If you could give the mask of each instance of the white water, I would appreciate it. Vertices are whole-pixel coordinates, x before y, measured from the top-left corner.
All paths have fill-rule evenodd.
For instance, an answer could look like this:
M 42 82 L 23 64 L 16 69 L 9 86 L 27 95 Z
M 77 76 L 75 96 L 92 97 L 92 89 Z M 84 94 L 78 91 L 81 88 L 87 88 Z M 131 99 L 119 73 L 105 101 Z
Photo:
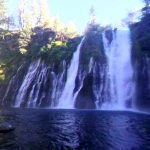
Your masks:
M 108 69 L 107 76 L 107 82 L 109 82 L 110 94 L 110 98 L 108 102 L 108 100 L 102 105 L 102 109 L 126 109 L 127 107 L 127 103 L 132 103 L 134 94 L 134 90 L 133 73 L 133 69 L 131 63 L 131 47 L 130 34 L 129 30 L 118 30 L 117 33 L 112 42 L 109 46 L 104 34 L 103 37 L 105 53 L 107 58 Z
M 27 73 L 19 90 L 16 99 L 15 103 L 15 107 L 20 107 L 24 102 L 27 107 L 40 107 L 45 102 L 48 108 L 70 108 L 68 109 L 74 108 L 76 99 L 81 90 L 83 86 L 84 80 L 88 73 L 93 73 L 93 83 L 92 85 L 95 103 L 97 109 L 110 110 L 123 110 L 127 108 L 127 104 L 133 105 L 135 86 L 133 79 L 133 71 L 131 63 L 131 56 L 130 32 L 127 30 L 118 30 L 116 35 L 109 46 L 104 34 L 103 39 L 105 52 L 107 59 L 107 67 L 106 64 L 96 63 L 93 58 L 90 59 L 89 64 L 89 68 L 88 72 L 79 68 L 79 64 L 80 50 L 84 41 L 84 37 L 82 40 L 73 56 L 70 66 L 67 72 L 67 79 L 65 83 L 66 73 L 66 64 L 64 61 L 62 65 L 62 70 L 58 74 L 51 70 L 49 74 L 48 68 L 40 59 L 37 61 L 31 63 Z M 47 88 L 48 80 L 47 81 L 48 75 L 52 81 L 50 85 Z M 78 86 L 75 91 L 75 80 L 79 81 Z M 146 62 L 147 68 L 150 61 L 146 58 Z M 149 75 L 150 73 L 149 69 L 148 71 Z M 40 90 L 43 88 L 45 90 Z M 149 84 L 150 86 L 150 79 Z
M 65 76 L 64 78 L 65 74 L 66 63 L 67 62 L 63 61 L 62 66 L 62 71 L 57 75 L 53 72 L 51 72 L 53 78 L 52 82 L 53 80 L 52 87 L 51 101 L 51 105 L 48 107 L 53 108 L 54 108 L 58 105 L 59 101 L 58 102 L 60 95 L 61 97 L 62 91 L 62 90 L 64 87 L 65 82 L 64 80 Z
M 59 103 L 57 107 L 60 108 L 74 108 L 74 104 L 73 99 L 74 94 L 73 94 L 75 86 L 75 81 L 77 76 L 79 63 L 80 50 L 82 46 L 84 39 L 84 37 L 81 42 L 78 46 L 76 51 L 73 56 L 73 58 L 71 62 L 71 64 L 68 70 L 67 75 L 67 81 L 66 81 L 64 89 L 61 96 L 59 100 Z
M 102 64 L 96 64 L 96 62 L 93 66 L 93 85 L 92 85 L 94 96 L 95 94 L 96 102 L 95 100 L 96 109 L 101 109 L 101 108 L 100 104 L 107 100 L 108 94 L 107 82 L 105 81 L 106 79 L 106 66 Z
M 15 103 L 15 107 L 20 107 L 21 104 L 25 98 L 29 85 L 31 84 L 34 79 L 37 72 L 38 67 L 39 68 L 41 62 L 40 58 L 39 60 L 32 63 L 31 64 L 28 70 L 28 71 L 27 75 L 26 75 L 24 80 L 18 92 Z

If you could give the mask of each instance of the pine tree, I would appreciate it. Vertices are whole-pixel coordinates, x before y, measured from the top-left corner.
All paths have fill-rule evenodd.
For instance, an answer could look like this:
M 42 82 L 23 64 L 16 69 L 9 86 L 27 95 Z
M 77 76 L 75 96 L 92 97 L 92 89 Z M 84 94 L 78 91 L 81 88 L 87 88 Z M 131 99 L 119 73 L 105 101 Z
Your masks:
M 27 25 L 27 22 L 29 22 L 29 18 L 28 18 L 30 13 L 28 8 L 27 5 L 27 0 L 20 0 L 19 3 L 19 25 L 20 29 L 24 29 Z
M 63 26 L 59 18 L 57 17 L 55 17 L 53 21 L 53 30 L 56 32 L 61 32 L 63 28 Z
M 150 7 L 150 0 L 144 0 L 144 1 L 146 5 L 146 7 Z
M 39 25 L 45 27 L 52 27 L 52 23 L 49 17 L 49 13 L 48 4 L 47 0 L 40 0 L 40 4 L 39 2 L 40 6 L 40 8 L 39 13 L 40 11 L 39 18 Z
M 27 0 L 20 0 L 19 7 L 19 25 L 20 29 L 19 44 L 19 49 L 22 54 L 26 52 L 27 51 L 26 48 L 27 47 L 29 42 L 31 38 L 32 30 L 31 31 L 32 27 L 32 20 L 35 20 L 32 17 L 32 12 L 29 6 L 30 6 L 28 2 L 27 4 Z
M 39 2 L 37 0 L 33 0 L 32 5 L 31 3 L 32 7 L 31 5 L 32 14 L 31 12 L 32 16 L 32 27 L 38 26 L 39 25 L 40 17 L 40 9 Z
M 72 38 L 76 36 L 77 34 L 76 28 L 74 23 L 73 22 L 69 22 L 65 28 L 64 29 L 64 33 L 67 37 Z
M 96 20 L 95 10 L 93 6 L 92 5 L 89 11 L 90 17 L 90 22 L 91 24 L 95 24 Z
M 145 6 L 142 10 L 144 15 L 146 14 L 150 14 L 150 0 L 144 0 L 145 4 Z
M 0 25 L 4 25 L 7 21 L 6 12 L 7 8 L 6 10 L 6 1 L 4 0 L 0 0 Z

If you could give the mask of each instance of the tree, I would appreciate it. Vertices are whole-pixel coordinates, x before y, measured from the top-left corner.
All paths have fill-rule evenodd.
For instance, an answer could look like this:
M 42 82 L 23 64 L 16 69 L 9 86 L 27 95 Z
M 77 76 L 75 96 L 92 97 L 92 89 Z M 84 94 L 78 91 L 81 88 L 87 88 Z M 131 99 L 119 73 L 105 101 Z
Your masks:
M 142 11 L 144 15 L 149 14 L 150 14 L 150 0 L 144 0 L 145 4 L 145 6 L 142 10 Z
M 76 28 L 74 23 L 73 22 L 69 22 L 65 28 L 64 29 L 64 33 L 67 37 L 72 38 L 74 38 L 77 34 Z
M 47 0 L 34 0 L 29 3 L 27 3 L 27 0 L 20 0 L 19 9 L 19 22 L 20 28 L 24 28 L 25 26 L 29 25 L 29 22 L 32 28 L 39 26 L 46 27 L 51 27 L 52 25 L 52 23 L 50 19 L 49 18 L 49 12 Z
M 63 26 L 59 18 L 57 17 L 55 17 L 53 21 L 53 30 L 56 32 L 61 32 L 63 28 Z
M 97 21 L 96 20 L 95 10 L 93 6 L 92 5 L 89 11 L 90 17 L 90 23 L 93 24 Z
M 20 0 L 19 3 L 19 25 L 20 29 L 23 29 L 25 25 L 25 20 L 26 22 L 25 18 L 26 6 L 27 0 Z
M 52 27 L 52 23 L 49 17 L 49 13 L 48 4 L 47 0 L 40 0 L 40 4 L 39 2 L 40 6 L 40 7 L 39 13 L 40 12 L 39 16 L 40 14 L 39 19 L 39 25 L 45 27 Z
M 0 0 L 0 25 L 2 25 L 2 26 L 7 22 L 6 11 L 7 10 L 6 7 L 6 1 L 4 0 Z
M 20 34 L 19 43 L 20 52 L 23 53 L 25 53 L 27 51 L 26 49 L 28 45 L 31 38 L 32 33 L 32 29 L 39 26 L 42 27 L 50 27 L 51 21 L 50 23 L 48 8 L 47 0 L 33 0 L 32 2 L 28 3 L 27 4 L 27 0 L 20 0 L 19 9 L 19 25 L 21 30 Z
M 144 1 L 146 5 L 146 7 L 150 7 L 150 0 L 144 0 Z
M 15 27 L 14 18 L 11 16 L 10 16 L 6 18 L 6 26 L 7 30 L 10 30 L 11 27 Z
M 31 38 L 32 30 L 31 32 L 32 26 L 32 25 L 34 18 L 32 18 L 32 11 L 31 11 L 29 6 L 30 6 L 27 2 L 27 0 L 20 0 L 19 7 L 19 25 L 20 29 L 19 44 L 19 51 L 23 54 L 27 51 L 26 48 L 27 47 L 29 42 Z

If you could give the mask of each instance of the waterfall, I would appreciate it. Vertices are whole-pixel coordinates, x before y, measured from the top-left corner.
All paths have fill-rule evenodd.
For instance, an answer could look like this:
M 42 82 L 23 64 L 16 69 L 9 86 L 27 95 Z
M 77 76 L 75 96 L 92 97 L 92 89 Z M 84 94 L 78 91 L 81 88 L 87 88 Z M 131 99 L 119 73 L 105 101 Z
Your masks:
M 95 104 L 97 109 L 101 109 L 101 104 L 104 102 L 108 100 L 108 96 L 109 94 L 108 89 L 107 85 L 108 87 L 106 80 L 107 82 L 106 77 L 106 65 L 97 63 L 96 62 L 93 66 L 93 84 L 92 86 L 93 92 L 95 96 Z
M 103 38 L 105 52 L 107 59 L 108 70 L 107 71 L 107 81 L 109 84 L 110 94 L 110 98 L 109 102 L 107 99 L 104 103 L 103 102 L 102 109 L 125 109 L 131 105 L 133 100 L 134 90 L 133 73 L 133 69 L 131 63 L 131 58 L 130 53 L 131 47 L 130 34 L 129 30 L 118 30 L 116 34 L 117 35 L 113 35 L 113 41 L 110 43 L 108 43 L 108 41 L 104 33 Z
M 103 57 L 107 56 L 106 57 L 106 61 L 96 61 L 92 54 L 93 51 L 91 51 L 91 56 L 87 65 L 83 64 L 80 61 L 82 53 L 80 53 L 85 38 L 83 38 L 74 53 L 69 68 L 64 60 L 62 61 L 57 69 L 55 68 L 54 64 L 46 64 L 44 60 L 40 59 L 31 62 L 29 68 L 24 70 L 26 71 L 22 74 L 20 74 L 21 70 L 19 68 L 16 75 L 11 80 L 2 103 L 12 105 L 16 107 L 35 107 L 58 108 L 84 108 L 111 109 L 122 110 L 128 108 L 135 107 L 134 103 L 135 93 L 135 86 L 133 78 L 133 70 L 131 62 L 131 51 L 130 34 L 129 30 L 118 30 L 114 34 L 112 30 L 112 42 L 107 33 L 107 37 L 104 32 L 103 35 L 104 53 Z M 145 68 L 149 67 L 150 59 L 147 57 L 145 60 Z M 150 74 L 149 68 L 148 70 L 144 69 L 146 72 L 147 78 Z M 149 87 L 150 89 L 150 79 L 148 77 Z M 13 99 L 9 104 L 9 99 Z M 16 84 L 16 88 L 13 88 L 15 84 Z
M 25 78 L 20 88 L 16 97 L 15 106 L 16 107 L 20 107 L 22 102 L 26 99 L 26 97 L 29 87 L 34 79 L 35 79 L 35 74 L 36 76 L 37 71 L 39 68 L 41 62 L 40 58 L 39 60 L 32 63 L 31 63 L 26 76 L 25 77 Z M 33 90 L 31 90 L 30 99 L 33 94 Z M 28 106 L 30 105 L 29 103 Z
M 60 64 L 59 73 L 55 73 L 53 69 L 53 67 L 46 65 L 40 58 L 39 60 L 33 61 L 30 65 L 26 74 L 23 80 L 16 96 L 14 94 L 15 100 L 15 107 L 21 107 L 21 106 L 25 107 L 29 107 L 29 108 L 33 107 L 33 108 L 37 107 L 41 107 L 54 108 L 58 104 L 58 100 L 61 94 L 64 87 L 65 82 L 66 68 L 66 62 L 64 61 Z M 10 89 L 8 86 L 8 90 L 7 94 L 10 90 Z M 11 81 L 10 84 L 11 86 Z
M 22 65 L 18 68 L 18 69 L 16 74 L 14 75 L 10 81 L 4 96 L 2 101 L 2 105 L 8 105 L 8 104 L 12 106 L 14 105 L 15 98 L 21 85 L 23 78 L 24 75 L 23 75 L 25 71 L 24 72 L 24 67 L 26 66 Z M 10 100 L 11 98 L 11 102 Z
M 55 72 L 51 72 L 53 79 L 52 78 L 53 84 L 52 82 L 52 87 L 51 102 L 52 100 L 50 107 L 54 108 L 58 105 L 59 101 L 59 97 L 60 97 L 63 91 L 61 90 L 64 88 L 65 84 L 65 79 L 66 67 L 66 63 L 67 62 L 63 61 L 62 66 L 62 70 L 57 76 Z
M 81 42 L 78 46 L 76 51 L 73 55 L 73 58 L 72 58 L 70 66 L 67 73 L 67 81 L 66 81 L 64 89 L 61 96 L 59 100 L 59 103 L 57 107 L 60 108 L 73 108 L 74 106 L 73 98 L 74 94 L 75 82 L 77 76 L 79 63 L 80 51 L 81 48 L 85 38 L 83 38 Z

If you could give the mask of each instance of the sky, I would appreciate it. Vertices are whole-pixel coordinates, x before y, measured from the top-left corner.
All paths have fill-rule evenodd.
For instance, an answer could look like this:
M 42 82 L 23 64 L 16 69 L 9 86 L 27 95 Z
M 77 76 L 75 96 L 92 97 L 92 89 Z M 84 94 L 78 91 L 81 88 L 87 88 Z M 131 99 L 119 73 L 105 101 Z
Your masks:
M 96 16 L 97 22 L 102 23 L 117 24 L 121 21 L 120 20 L 126 17 L 128 12 L 135 9 L 139 9 L 143 7 L 144 5 L 142 1 L 143 0 L 47 0 L 48 2 L 50 14 L 52 16 L 58 16 L 64 24 L 67 24 L 67 22 L 72 21 L 74 22 L 79 32 L 83 32 L 89 19 L 89 11 L 92 5 L 94 7 Z M 9 6 L 10 14 L 15 14 L 17 10 L 17 8 L 18 0 L 8 0 L 9 2 Z M 27 0 L 30 2 L 31 2 L 31 0 Z

